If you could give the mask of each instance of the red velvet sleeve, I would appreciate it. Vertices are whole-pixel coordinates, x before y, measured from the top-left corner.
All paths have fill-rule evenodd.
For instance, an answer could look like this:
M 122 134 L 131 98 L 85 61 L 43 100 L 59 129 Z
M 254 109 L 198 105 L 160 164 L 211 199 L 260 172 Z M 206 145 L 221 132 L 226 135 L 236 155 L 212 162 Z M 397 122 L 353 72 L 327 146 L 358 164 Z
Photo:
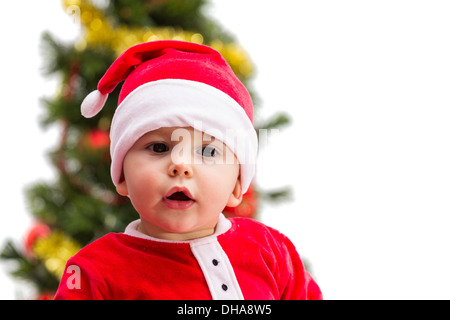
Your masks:
M 288 275 L 286 285 L 284 291 L 281 296 L 281 300 L 322 300 L 323 298 L 322 293 L 319 287 L 308 271 L 306 270 L 302 261 L 296 249 L 290 240 L 286 237 L 284 237 L 284 247 L 286 260 L 285 271 Z
M 88 262 L 81 257 L 77 256 L 74 256 L 67 262 L 63 276 L 60 282 L 59 287 L 55 296 L 54 300 L 98 300 L 109 299 L 105 294 L 109 291 L 100 273 Z

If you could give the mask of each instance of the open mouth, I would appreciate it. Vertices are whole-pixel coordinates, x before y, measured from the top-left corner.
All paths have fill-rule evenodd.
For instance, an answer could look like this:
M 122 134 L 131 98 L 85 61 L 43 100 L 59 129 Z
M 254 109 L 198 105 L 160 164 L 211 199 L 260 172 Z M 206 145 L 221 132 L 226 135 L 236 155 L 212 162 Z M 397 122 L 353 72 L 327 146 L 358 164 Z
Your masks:
M 183 210 L 187 209 L 194 205 L 195 201 L 190 193 L 186 188 L 182 187 L 176 187 L 171 189 L 163 199 L 163 203 L 170 209 Z
M 191 201 L 192 199 L 187 195 L 183 192 L 182 191 L 178 191 L 167 197 L 167 199 L 171 200 L 182 201 Z

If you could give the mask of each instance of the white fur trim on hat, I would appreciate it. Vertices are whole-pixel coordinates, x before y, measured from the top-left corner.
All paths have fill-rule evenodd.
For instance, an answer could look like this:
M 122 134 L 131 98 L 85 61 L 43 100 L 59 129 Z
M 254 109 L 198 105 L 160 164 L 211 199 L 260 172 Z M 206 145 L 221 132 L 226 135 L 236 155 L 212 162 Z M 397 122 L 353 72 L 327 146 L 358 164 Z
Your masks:
M 223 92 L 209 85 L 200 82 L 177 79 L 165 79 L 143 84 L 130 93 L 117 108 L 112 121 L 110 134 L 111 140 L 111 173 L 114 184 L 118 184 L 121 178 L 123 161 L 128 151 L 141 136 L 150 131 L 163 127 L 185 127 L 189 126 L 202 131 L 224 142 L 235 154 L 240 164 L 241 185 L 244 193 L 247 190 L 254 176 L 255 172 L 258 145 L 256 133 L 252 123 L 243 109 L 236 101 Z

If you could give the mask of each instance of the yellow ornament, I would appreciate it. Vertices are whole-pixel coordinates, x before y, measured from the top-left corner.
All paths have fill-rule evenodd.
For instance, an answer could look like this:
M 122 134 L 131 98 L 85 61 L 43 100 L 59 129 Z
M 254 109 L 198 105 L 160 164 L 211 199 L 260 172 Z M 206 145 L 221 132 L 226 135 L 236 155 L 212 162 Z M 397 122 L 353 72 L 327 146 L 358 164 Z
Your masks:
M 47 237 L 38 238 L 33 246 L 33 252 L 37 258 L 44 262 L 47 269 L 59 279 L 62 277 L 67 260 L 76 254 L 82 247 L 69 237 L 60 231 L 56 230 L 51 232 Z

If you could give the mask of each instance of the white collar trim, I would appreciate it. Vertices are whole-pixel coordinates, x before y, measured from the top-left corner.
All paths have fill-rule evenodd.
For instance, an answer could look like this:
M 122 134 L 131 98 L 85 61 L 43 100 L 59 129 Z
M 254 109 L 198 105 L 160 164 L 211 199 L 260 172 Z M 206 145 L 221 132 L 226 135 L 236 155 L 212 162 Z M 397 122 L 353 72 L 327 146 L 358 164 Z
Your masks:
M 167 240 L 154 237 L 145 234 L 138 230 L 138 227 L 141 221 L 140 219 L 135 220 L 130 223 L 125 229 L 124 234 L 126 234 L 135 237 L 153 241 L 169 243 L 189 243 L 207 242 L 221 234 L 227 232 L 231 227 L 231 222 L 221 213 L 219 217 L 218 222 L 216 226 L 215 231 L 212 235 L 205 237 L 191 240 L 183 241 Z

